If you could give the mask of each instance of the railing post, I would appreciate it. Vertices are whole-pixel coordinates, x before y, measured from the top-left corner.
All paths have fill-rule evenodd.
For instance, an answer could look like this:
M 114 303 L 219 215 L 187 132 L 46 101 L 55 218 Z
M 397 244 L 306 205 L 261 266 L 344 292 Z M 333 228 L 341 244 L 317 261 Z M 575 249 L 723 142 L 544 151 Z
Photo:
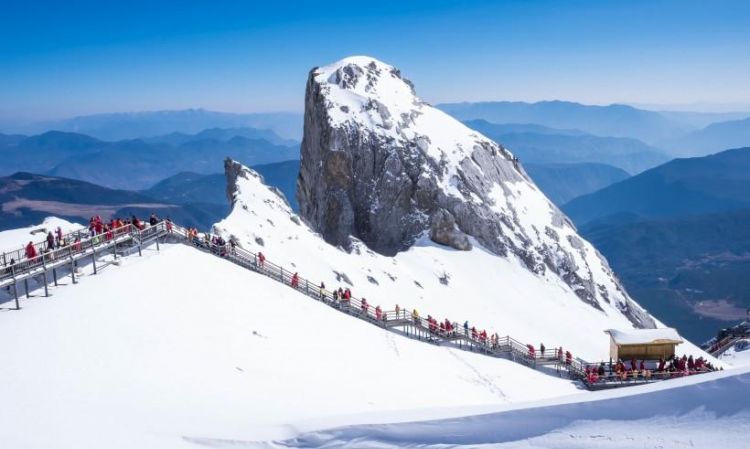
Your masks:
M 280 267 L 280 280 L 283 285 L 284 283 L 284 271 L 283 267 Z
M 69 246 L 70 250 L 71 266 L 71 273 L 72 283 L 75 284 L 77 283 L 75 273 L 75 269 L 76 269 L 75 265 L 75 261 L 73 257 L 72 246 Z
M 15 266 L 11 264 L 11 272 L 13 280 L 13 286 L 15 302 L 16 310 L 20 310 L 20 306 L 19 301 L 17 289 L 17 281 L 15 277 Z
M 309 297 L 309 282 L 306 278 L 305 283 L 305 287 L 306 293 Z
M 45 294 L 45 297 L 49 297 L 48 286 L 48 282 L 46 265 L 43 268 L 43 278 Z
M 137 231 L 138 235 L 138 252 L 140 257 L 142 257 L 141 237 L 141 232 L 139 228 Z
M 57 286 L 58 286 L 57 274 L 56 273 L 56 268 L 54 268 L 52 269 L 54 285 Z
M 24 281 L 25 290 L 25 294 L 27 299 L 30 298 L 28 283 L 28 278 L 25 278 Z
M 92 261 L 94 274 L 98 274 L 96 260 L 96 248 L 92 240 Z

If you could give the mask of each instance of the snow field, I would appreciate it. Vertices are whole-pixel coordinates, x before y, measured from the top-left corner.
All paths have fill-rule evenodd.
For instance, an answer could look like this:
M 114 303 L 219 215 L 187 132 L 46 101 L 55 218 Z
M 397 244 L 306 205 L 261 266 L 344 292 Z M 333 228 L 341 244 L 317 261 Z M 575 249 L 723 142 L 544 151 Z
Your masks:
M 360 413 L 382 413 L 383 419 L 398 411 L 500 404 L 550 397 L 577 391 L 572 383 L 536 372 L 517 364 L 403 338 L 333 310 L 273 281 L 185 245 L 165 245 L 158 256 L 152 246 L 141 259 L 134 255 L 123 260 L 121 266 L 109 266 L 98 275 L 83 276 L 79 285 L 54 288 L 52 298 L 35 297 L 22 301 L 22 311 L 0 313 L 0 379 L 0 397 L 11 406 L 0 410 L 0 439 L 10 448 L 171 448 L 192 447 L 195 439 L 241 440 L 278 439 L 294 435 L 295 424 L 330 417 L 330 422 L 355 424 Z
M 750 369 L 745 368 L 644 386 L 548 400 L 533 404 L 501 406 L 494 412 L 481 411 L 471 414 L 464 410 L 461 417 L 384 425 L 356 425 L 302 433 L 297 438 L 273 442 L 258 442 L 256 447 L 357 448 L 377 447 L 382 449 L 408 447 L 435 448 L 460 448 L 589 449 L 594 448 L 621 449 L 640 448 L 663 449 L 706 448 L 746 449 L 750 433 Z

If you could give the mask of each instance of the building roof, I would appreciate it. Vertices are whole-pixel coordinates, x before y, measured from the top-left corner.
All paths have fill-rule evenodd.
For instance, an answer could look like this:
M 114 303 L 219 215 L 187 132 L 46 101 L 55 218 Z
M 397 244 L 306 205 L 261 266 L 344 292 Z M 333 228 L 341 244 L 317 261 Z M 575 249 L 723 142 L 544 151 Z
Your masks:
M 671 328 L 659 328 L 657 329 L 632 329 L 624 331 L 613 329 L 606 330 L 610 335 L 615 344 L 620 345 L 655 344 L 671 343 L 678 344 L 685 342 L 675 329 Z

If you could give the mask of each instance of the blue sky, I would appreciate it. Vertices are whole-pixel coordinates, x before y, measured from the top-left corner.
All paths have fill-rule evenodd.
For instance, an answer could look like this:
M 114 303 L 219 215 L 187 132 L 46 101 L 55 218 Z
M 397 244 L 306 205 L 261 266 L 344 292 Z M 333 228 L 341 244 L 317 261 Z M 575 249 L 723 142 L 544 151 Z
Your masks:
M 152 1 L 85 2 L 73 0 L 54 2 L 5 0 L 0 15 L 0 120 L 10 121 L 54 118 L 91 113 L 201 107 L 218 111 L 248 112 L 302 110 L 305 81 L 309 69 L 354 54 L 369 54 L 396 66 L 415 83 L 419 94 L 430 102 L 493 100 L 524 100 L 563 99 L 595 104 L 618 102 L 645 104 L 688 105 L 694 109 L 750 109 L 750 1 L 480 1 L 406 0 L 298 2 Z

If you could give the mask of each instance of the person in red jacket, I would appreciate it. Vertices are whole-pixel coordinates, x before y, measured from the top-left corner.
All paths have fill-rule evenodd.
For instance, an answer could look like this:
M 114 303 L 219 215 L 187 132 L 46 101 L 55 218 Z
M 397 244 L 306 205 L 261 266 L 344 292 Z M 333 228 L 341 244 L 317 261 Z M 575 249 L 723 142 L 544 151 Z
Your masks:
M 298 288 L 299 284 L 299 277 L 297 272 L 295 272 L 292 277 L 291 280 L 291 287 L 294 288 Z
M 263 268 L 264 267 L 265 257 L 262 252 L 258 252 L 257 257 L 258 266 L 261 268 Z
M 25 250 L 25 254 L 27 259 L 32 260 L 37 257 L 37 252 L 35 247 L 32 241 L 30 241 L 27 245 Z

